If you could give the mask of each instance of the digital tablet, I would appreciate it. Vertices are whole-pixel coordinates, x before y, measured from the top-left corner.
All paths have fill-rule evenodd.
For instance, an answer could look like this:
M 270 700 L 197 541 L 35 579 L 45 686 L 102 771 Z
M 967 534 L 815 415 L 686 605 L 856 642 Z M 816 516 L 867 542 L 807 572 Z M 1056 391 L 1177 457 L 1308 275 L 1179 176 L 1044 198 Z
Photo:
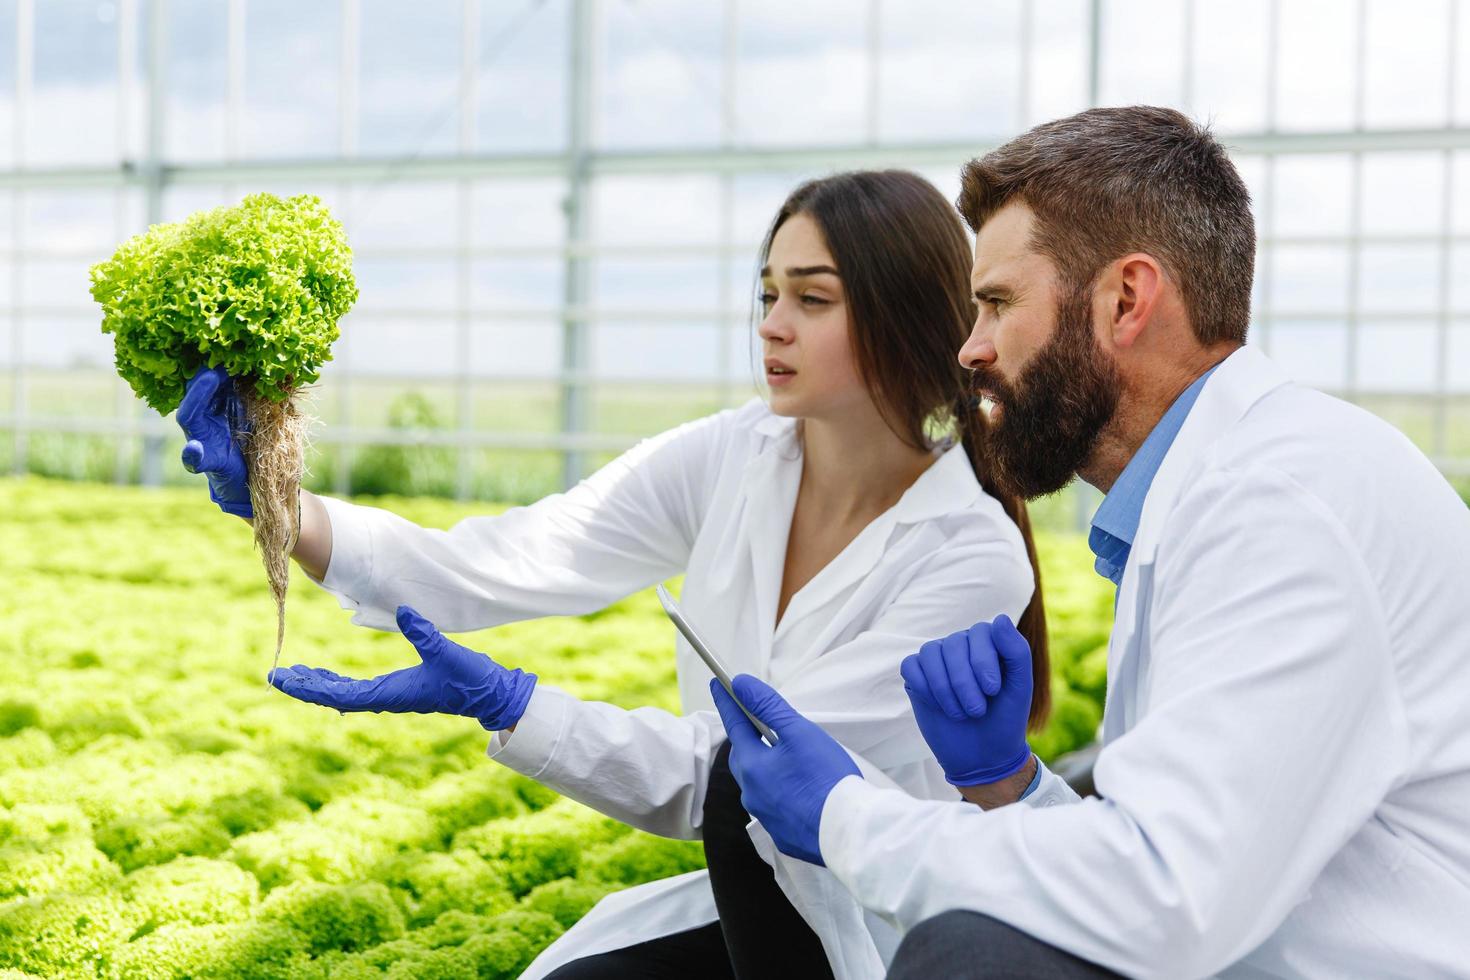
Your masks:
M 661 583 L 655 590 L 665 612 L 680 632 L 764 738 L 768 744 L 774 746 L 777 741 L 776 735 L 744 706 L 733 690 L 729 674 L 685 617 L 674 599 Z

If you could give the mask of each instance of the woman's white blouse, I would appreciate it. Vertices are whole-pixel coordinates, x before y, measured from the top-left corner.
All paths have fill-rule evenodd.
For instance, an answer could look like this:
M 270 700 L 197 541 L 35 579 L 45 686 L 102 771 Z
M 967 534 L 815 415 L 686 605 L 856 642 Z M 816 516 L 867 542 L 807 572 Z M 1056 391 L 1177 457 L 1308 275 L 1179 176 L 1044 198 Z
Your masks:
M 569 491 L 496 516 L 466 518 L 448 531 L 423 528 L 385 511 L 326 498 L 333 534 L 333 554 L 323 583 L 361 625 L 392 630 L 396 606 L 409 603 L 446 631 L 470 631 L 541 616 L 589 613 L 671 576 L 686 574 L 680 605 L 733 673 L 748 672 L 768 681 L 861 759 L 919 798 L 954 798 L 913 719 L 898 668 L 922 643 L 1003 613 L 1018 617 L 1032 595 L 1033 577 L 1020 534 L 994 498 L 982 491 L 960 445 L 944 451 L 893 507 L 874 520 L 833 561 L 793 596 L 779 625 L 776 618 L 789 526 L 802 471 L 802 454 L 794 420 L 773 415 L 759 400 L 692 422 L 643 442 Z M 711 673 L 669 624 L 675 642 L 682 717 L 653 707 L 630 710 L 575 698 L 555 688 L 555 675 L 542 676 L 516 731 L 492 738 L 489 754 L 510 767 L 622 821 L 663 836 L 698 838 L 709 768 L 724 735 L 707 689 Z

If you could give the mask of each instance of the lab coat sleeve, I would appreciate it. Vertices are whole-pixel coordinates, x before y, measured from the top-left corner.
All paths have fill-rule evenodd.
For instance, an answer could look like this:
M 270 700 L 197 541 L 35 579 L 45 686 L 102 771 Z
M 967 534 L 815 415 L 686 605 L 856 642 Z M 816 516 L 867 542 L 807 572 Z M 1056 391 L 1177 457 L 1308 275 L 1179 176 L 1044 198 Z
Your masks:
M 708 710 L 681 717 L 651 706 L 629 710 L 605 703 L 580 700 L 549 685 L 538 685 L 515 731 L 493 736 L 488 752 L 491 758 L 565 795 L 637 828 L 666 837 L 688 839 L 699 838 L 706 789 L 713 755 L 726 736 L 716 714 Z
M 1062 777 L 1052 771 L 1038 759 L 1038 771 L 1034 780 L 1035 786 L 1019 802 L 1034 808 L 1047 807 L 1078 802 L 1081 798 Z
M 464 519 L 447 531 L 424 528 L 384 510 L 323 497 L 332 527 L 332 555 L 322 585 L 353 613 L 354 624 L 393 630 L 396 606 L 408 603 L 446 632 L 464 632 L 547 615 L 572 615 L 592 612 L 633 592 L 681 572 L 686 565 L 725 443 L 730 438 L 734 413 L 726 412 L 681 426 L 643 442 L 567 492 L 497 515 Z
M 922 802 L 847 777 L 831 794 L 823 812 L 819 843 L 826 863 L 864 905 L 906 929 L 949 908 L 988 913 L 1062 949 L 1134 977 L 1189 977 L 1217 973 L 1265 940 L 1305 896 L 1324 866 L 1365 822 L 1406 770 L 1409 737 L 1391 663 L 1393 646 L 1367 568 L 1347 529 L 1315 498 L 1284 475 L 1250 468 L 1208 475 L 1187 492 L 1169 518 L 1153 575 L 1148 706 L 1133 728 L 1103 749 L 1094 773 L 1100 796 L 1061 806 L 1008 806 L 986 812 L 965 804 Z
M 932 754 L 919 731 L 899 671 L 902 660 L 926 642 L 1005 614 L 1018 619 L 1028 603 L 1033 589 L 1032 571 L 1018 542 L 1005 535 L 972 532 L 971 540 L 947 546 L 923 560 L 870 627 L 850 640 L 820 653 L 787 677 L 772 677 L 774 685 L 797 710 L 818 724 L 851 751 L 885 770 L 932 759 Z
M 1002 613 L 1017 615 L 1029 600 L 1032 574 L 1005 536 L 975 535 L 974 541 L 947 549 L 940 560 L 926 560 L 870 628 L 851 640 L 821 652 L 778 686 L 792 703 L 859 756 L 883 770 L 932 758 L 915 724 L 899 672 L 900 661 L 925 641 Z M 682 718 L 651 707 L 629 711 L 606 704 L 581 701 L 555 690 L 539 686 L 516 730 L 491 744 L 490 756 L 583 803 L 642 829 L 670 837 L 698 837 L 702 820 L 703 801 L 713 757 L 726 735 L 714 711 L 698 711 Z

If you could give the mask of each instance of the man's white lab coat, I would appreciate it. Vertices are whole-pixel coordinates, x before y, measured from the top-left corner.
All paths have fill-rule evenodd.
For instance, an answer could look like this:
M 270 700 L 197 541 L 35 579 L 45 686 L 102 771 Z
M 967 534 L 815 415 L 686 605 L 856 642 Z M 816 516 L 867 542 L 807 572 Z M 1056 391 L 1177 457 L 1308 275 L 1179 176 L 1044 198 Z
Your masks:
M 1399 432 L 1353 406 L 1292 384 L 1262 354 L 1248 346 L 1229 357 L 1208 381 L 1151 486 L 1124 577 L 1110 646 L 1104 744 L 1094 775 L 1101 799 L 1076 800 L 1051 773 L 1030 804 L 985 812 L 965 804 L 918 801 L 849 776 L 835 788 L 824 809 L 819 841 L 827 865 L 865 906 L 905 929 L 948 909 L 969 909 L 995 916 L 1038 938 L 1125 974 L 1146 977 L 1429 977 L 1470 975 L 1470 513 L 1428 461 Z
M 900 660 L 928 640 L 1004 613 L 1019 616 L 1033 593 L 1032 574 L 1019 532 L 995 499 L 981 491 L 962 447 L 947 449 L 901 498 L 792 598 L 778 626 L 776 617 L 789 525 L 803 465 L 794 423 L 757 402 L 688 424 L 642 444 L 566 493 L 493 517 L 466 519 L 448 532 L 424 529 L 384 511 L 326 499 L 333 530 L 333 553 L 324 583 L 361 625 L 393 630 L 395 606 L 408 602 L 445 631 L 467 631 L 539 616 L 591 612 L 648 585 L 686 572 L 680 605 L 731 670 L 761 676 L 843 743 L 873 780 L 929 800 L 956 798 L 916 727 L 898 670 Z M 543 676 L 515 733 L 492 738 L 491 757 L 634 827 L 671 837 L 698 838 L 710 764 L 725 736 L 708 691 L 709 671 L 680 637 L 675 648 L 683 718 L 651 707 L 630 711 L 574 698 L 554 688 L 555 676 Z M 706 874 L 699 872 L 613 894 L 546 952 L 525 976 L 538 977 L 561 962 L 707 924 L 717 918 Z M 822 939 L 839 978 L 880 977 L 897 935 L 876 916 L 866 916 L 829 872 L 777 854 L 757 823 L 751 831 L 793 902 Z

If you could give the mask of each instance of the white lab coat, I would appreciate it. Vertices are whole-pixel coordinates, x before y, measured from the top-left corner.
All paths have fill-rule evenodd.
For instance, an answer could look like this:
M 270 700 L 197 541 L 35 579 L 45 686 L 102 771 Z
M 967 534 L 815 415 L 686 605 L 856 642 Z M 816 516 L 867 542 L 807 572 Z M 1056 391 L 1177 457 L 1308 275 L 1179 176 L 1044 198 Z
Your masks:
M 864 905 L 904 928 L 956 907 L 991 914 L 1063 949 L 1135 977 L 1431 977 L 1470 976 L 1470 513 L 1428 461 L 1397 431 L 1355 407 L 1293 384 L 1254 347 L 1229 356 L 1207 383 L 1151 486 L 1121 588 L 1109 653 L 1108 696 L 1095 779 L 1101 798 L 1076 801 L 1051 773 L 1038 806 L 1010 806 L 987 812 L 962 804 L 917 801 L 849 778 L 836 787 L 823 812 L 820 847 L 829 867 Z
M 391 630 L 395 606 L 408 602 L 446 631 L 473 630 L 538 616 L 589 613 L 652 583 L 686 572 L 680 604 L 731 670 L 763 677 L 842 742 L 873 781 L 927 799 L 955 798 L 916 727 L 898 672 L 899 661 L 925 641 L 1004 613 L 1017 616 L 1029 601 L 1034 583 L 1021 536 L 995 499 L 981 491 L 962 447 L 947 449 L 892 507 L 863 530 L 842 553 L 793 596 L 778 626 L 776 616 L 789 525 L 803 465 L 794 423 L 757 402 L 697 421 L 644 442 L 568 492 L 494 517 L 469 518 L 448 531 L 426 530 L 384 511 L 327 499 L 334 549 L 324 583 L 361 625 Z M 649 707 L 631 711 L 577 699 L 555 689 L 555 676 L 542 677 L 515 732 L 492 738 L 490 757 L 634 827 L 675 838 L 698 838 L 710 763 L 725 736 L 707 688 L 710 672 L 680 637 L 676 654 L 683 717 Z M 717 918 L 706 874 L 700 872 L 631 889 L 608 897 L 543 955 L 525 976 L 534 978 L 569 960 L 707 924 Z M 757 823 L 751 834 L 795 905 L 820 936 L 840 978 L 880 977 L 898 938 L 889 925 L 863 912 L 828 871 L 777 854 Z

